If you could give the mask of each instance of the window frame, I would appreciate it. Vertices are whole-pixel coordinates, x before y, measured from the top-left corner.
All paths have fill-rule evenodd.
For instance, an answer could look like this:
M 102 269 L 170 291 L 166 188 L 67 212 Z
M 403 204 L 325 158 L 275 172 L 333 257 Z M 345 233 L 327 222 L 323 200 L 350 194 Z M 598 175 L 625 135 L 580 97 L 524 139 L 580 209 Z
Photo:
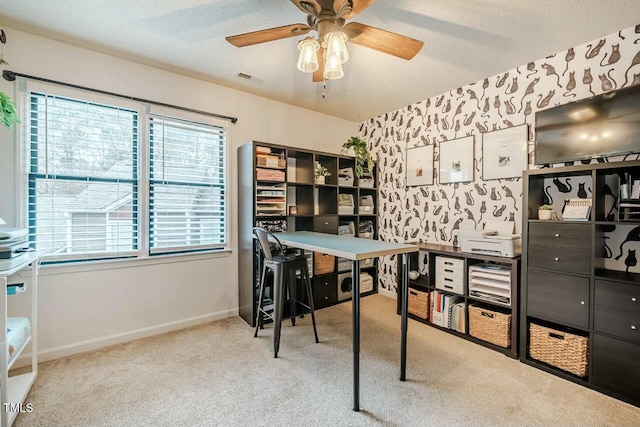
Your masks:
M 228 132 L 227 127 L 212 121 L 196 120 L 188 115 L 178 116 L 174 114 L 168 114 L 164 109 L 160 111 L 154 110 L 148 113 L 146 120 L 147 150 L 146 149 L 148 170 L 147 176 L 147 215 L 148 221 L 147 230 L 148 234 L 147 238 L 148 254 L 153 257 L 163 255 L 225 250 L 229 248 L 229 211 L 230 207 L 228 190 L 229 184 Z M 182 185 L 189 188 L 197 187 L 202 188 L 220 188 L 224 196 L 224 212 L 222 219 L 224 223 L 223 242 L 219 244 L 213 244 L 169 247 L 153 249 L 151 245 L 152 238 L 153 220 L 151 216 L 153 204 L 151 197 L 154 185 Z M 205 126 L 219 128 L 223 138 L 221 149 L 224 166 L 223 184 L 203 184 L 157 179 L 153 177 L 154 172 L 151 153 L 153 148 L 152 123 L 153 119 L 183 122 L 198 126 Z
M 61 272 L 74 271 L 82 271 L 100 266 L 107 269 L 132 264 L 154 265 L 160 262 L 172 262 L 171 258 L 178 257 L 187 261 L 229 255 L 232 251 L 230 213 L 232 209 L 229 191 L 230 183 L 231 157 L 229 152 L 230 136 L 228 124 L 224 121 L 207 116 L 166 107 L 156 107 L 142 102 L 125 100 L 80 89 L 72 89 L 53 84 L 28 81 L 19 78 L 16 85 L 16 98 L 18 110 L 23 112 L 22 117 L 29 117 L 16 127 L 16 140 L 20 149 L 16 151 L 17 192 L 16 215 L 19 226 L 33 230 L 35 218 L 31 217 L 28 204 L 34 202 L 36 181 L 47 174 L 37 174 L 37 155 L 33 161 L 28 153 L 38 143 L 31 138 L 32 112 L 30 108 L 31 96 L 35 93 L 40 95 L 64 98 L 105 106 L 130 110 L 137 114 L 137 130 L 134 134 L 133 153 L 134 157 L 131 182 L 116 178 L 106 178 L 51 175 L 61 180 L 100 182 L 126 182 L 132 185 L 133 212 L 134 220 L 132 225 L 137 232 L 134 242 L 134 249 L 125 256 L 102 256 L 98 253 L 87 256 L 83 254 L 70 254 L 68 259 L 44 259 L 43 263 L 51 266 L 58 265 L 56 270 Z M 151 166 L 150 162 L 151 154 L 150 119 L 155 116 L 164 116 L 197 124 L 218 127 L 223 135 L 222 152 L 224 167 L 224 181 L 221 187 L 224 192 L 224 242 L 219 245 L 199 248 L 177 248 L 177 250 L 153 253 L 150 246 L 151 238 Z M 157 261 L 151 262 L 150 257 Z

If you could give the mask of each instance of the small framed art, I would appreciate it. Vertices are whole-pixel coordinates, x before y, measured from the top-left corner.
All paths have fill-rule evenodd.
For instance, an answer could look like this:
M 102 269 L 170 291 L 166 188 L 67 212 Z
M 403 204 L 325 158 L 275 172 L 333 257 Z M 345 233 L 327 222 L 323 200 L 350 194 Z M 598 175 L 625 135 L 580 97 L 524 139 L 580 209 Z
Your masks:
M 410 186 L 433 185 L 434 160 L 433 145 L 420 146 L 422 147 L 411 148 L 406 150 L 406 185 Z
M 441 184 L 473 181 L 474 177 L 474 135 L 449 141 L 442 141 L 440 144 L 440 157 L 439 161 L 440 179 Z
M 522 176 L 522 172 L 527 169 L 527 162 L 528 126 L 525 124 L 518 126 L 499 130 L 483 134 L 482 158 L 483 168 L 483 174 L 482 179 L 487 180 L 507 178 L 513 178 Z

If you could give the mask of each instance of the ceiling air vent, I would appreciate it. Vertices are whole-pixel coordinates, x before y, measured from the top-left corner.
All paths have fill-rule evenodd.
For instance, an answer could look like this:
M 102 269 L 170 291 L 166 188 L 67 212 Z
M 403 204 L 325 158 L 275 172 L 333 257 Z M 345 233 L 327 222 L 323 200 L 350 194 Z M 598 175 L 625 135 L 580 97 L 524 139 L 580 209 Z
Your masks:
M 241 73 L 238 73 L 238 77 L 245 80 L 249 81 L 252 83 L 257 84 L 261 84 L 263 83 L 263 79 L 247 74 L 243 73 L 239 72 Z

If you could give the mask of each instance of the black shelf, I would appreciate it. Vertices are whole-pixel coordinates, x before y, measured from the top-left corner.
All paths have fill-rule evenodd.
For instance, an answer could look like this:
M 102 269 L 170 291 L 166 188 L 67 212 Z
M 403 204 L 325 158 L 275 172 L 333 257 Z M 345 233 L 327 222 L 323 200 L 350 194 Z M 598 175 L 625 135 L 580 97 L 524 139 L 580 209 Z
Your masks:
M 520 358 L 520 361 L 529 365 L 537 368 L 560 377 L 578 384 L 583 385 L 588 385 L 588 377 L 580 377 L 571 373 L 534 359 L 527 355 L 528 356 Z
M 256 184 L 258 185 L 263 184 L 287 184 L 287 182 L 286 181 L 270 180 L 256 180 Z
M 595 221 L 596 226 L 597 225 L 621 225 L 619 226 L 629 225 L 640 224 L 640 219 L 636 220 L 619 220 L 613 221 L 601 220 Z
M 465 297 L 469 300 L 471 300 L 477 302 L 484 303 L 505 308 L 511 310 L 511 305 L 509 304 L 504 303 L 496 301 L 493 301 L 473 296 L 469 295 Z
M 518 312 L 518 301 L 520 277 L 520 257 L 510 258 L 498 257 L 487 255 L 479 255 L 461 252 L 459 248 L 437 244 L 417 243 L 420 251 L 409 254 L 409 268 L 416 271 L 420 271 L 419 259 L 424 256 L 424 252 L 428 253 L 427 258 L 427 274 L 423 274 L 416 280 L 409 279 L 409 287 L 424 292 L 436 291 L 458 296 L 465 302 L 466 318 L 466 330 L 469 331 L 469 304 L 477 303 L 488 309 L 498 312 L 509 312 L 511 316 L 510 347 L 504 348 L 476 338 L 467 333 L 463 333 L 444 327 L 439 326 L 419 317 L 409 313 L 411 318 L 444 331 L 494 350 L 516 359 L 518 355 L 518 323 L 519 319 Z M 468 267 L 483 263 L 501 265 L 509 268 L 511 277 L 511 305 L 475 297 L 468 295 Z M 436 287 L 436 260 L 437 256 L 442 256 L 463 260 L 463 292 L 459 293 L 441 289 Z M 403 264 L 398 258 L 398 288 L 397 311 L 399 315 L 403 298 L 400 293 Z
M 523 181 L 523 224 L 530 224 L 523 228 L 523 266 L 520 319 L 520 357 L 523 362 L 555 375 L 639 406 L 638 383 L 640 368 L 640 342 L 629 337 L 627 319 L 638 315 L 634 303 L 640 281 L 638 266 L 630 265 L 631 273 L 625 271 L 625 259 L 635 247 L 630 243 L 625 243 L 623 256 L 617 260 L 611 256 L 618 256 L 620 244 L 640 222 L 636 212 L 640 211 L 640 201 L 623 199 L 630 207 L 620 206 L 621 197 L 625 189 L 621 186 L 640 179 L 640 160 L 599 163 L 525 171 Z M 529 319 L 552 328 L 588 337 L 588 376 L 583 378 L 529 357 Z M 546 199 L 545 189 L 553 184 L 552 179 L 559 179 L 562 183 L 568 176 L 591 190 L 591 219 L 587 221 L 541 221 L 537 219 L 537 208 Z M 564 261 L 560 263 L 544 263 L 558 258 Z M 573 192 L 565 197 L 576 197 L 575 186 Z M 564 225 L 582 223 L 581 227 Z M 545 223 L 550 227 L 542 227 L 539 223 Z M 546 251 L 538 250 L 542 245 Z
M 292 186 L 311 187 L 315 186 L 314 185 L 313 183 L 305 182 L 301 182 L 287 181 L 286 184 Z
M 504 354 L 512 358 L 517 358 L 517 355 L 512 354 L 507 348 L 500 347 L 486 341 L 481 340 L 472 336 L 467 333 L 462 333 L 456 330 L 445 327 L 431 323 L 426 319 L 421 318 L 410 313 L 408 313 L 408 318 L 409 318 L 424 324 L 442 331 L 467 340 L 493 350 Z
M 355 204 L 358 199 L 359 191 L 357 186 L 338 186 L 338 165 L 356 165 L 353 157 L 254 141 L 252 141 L 238 148 L 238 233 L 239 237 L 238 258 L 239 313 L 242 319 L 254 327 L 257 309 L 257 295 L 256 286 L 262 266 L 262 261 L 251 231 L 258 221 L 264 221 L 265 225 L 275 230 L 300 231 L 314 231 L 337 235 L 339 223 L 346 219 L 352 221 L 357 232 L 359 217 L 355 212 L 351 215 L 338 215 L 338 192 L 353 194 Z M 286 161 L 286 167 L 275 168 L 285 172 L 285 180 L 257 180 L 256 169 L 258 154 L 256 150 L 257 146 L 266 148 Z M 320 308 L 337 304 L 338 292 L 337 284 L 338 272 L 336 271 L 322 275 L 314 275 L 312 282 Z M 280 189 L 284 190 L 285 200 L 282 211 L 268 211 L 276 214 L 259 215 L 256 206 L 257 190 L 260 186 Z M 316 161 L 326 167 L 331 174 L 325 178 L 325 184 L 315 184 L 314 173 Z M 377 260 L 369 267 L 363 267 L 373 278 L 374 284 L 373 291 L 361 295 L 377 294 L 378 286 Z M 297 206 L 296 214 L 289 214 L 290 206 Z M 375 215 L 371 215 L 374 225 L 378 222 Z M 267 282 L 270 289 L 272 278 Z M 300 296 L 305 292 L 301 287 Z M 313 282 L 317 277 L 318 283 Z
M 640 285 L 640 273 L 627 273 L 623 271 L 612 270 L 602 269 L 599 268 L 595 270 L 595 278 L 600 279 L 619 282 L 629 284 Z

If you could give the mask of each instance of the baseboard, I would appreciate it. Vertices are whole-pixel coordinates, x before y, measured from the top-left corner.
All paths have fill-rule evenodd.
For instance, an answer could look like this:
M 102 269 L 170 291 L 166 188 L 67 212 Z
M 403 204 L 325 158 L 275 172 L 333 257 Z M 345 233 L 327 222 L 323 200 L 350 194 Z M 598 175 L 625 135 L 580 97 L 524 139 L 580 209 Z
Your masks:
M 97 350 L 106 347 L 139 339 L 172 331 L 183 329 L 188 327 L 224 319 L 230 317 L 238 316 L 238 308 L 227 310 L 175 321 L 153 326 L 97 338 L 43 350 L 38 351 L 38 363 L 60 358 L 84 352 Z M 28 366 L 31 364 L 31 353 L 24 352 L 15 363 L 13 368 Z
M 389 298 L 396 299 L 397 299 L 397 294 L 395 293 L 385 289 L 379 288 L 378 292 L 379 294 Z

